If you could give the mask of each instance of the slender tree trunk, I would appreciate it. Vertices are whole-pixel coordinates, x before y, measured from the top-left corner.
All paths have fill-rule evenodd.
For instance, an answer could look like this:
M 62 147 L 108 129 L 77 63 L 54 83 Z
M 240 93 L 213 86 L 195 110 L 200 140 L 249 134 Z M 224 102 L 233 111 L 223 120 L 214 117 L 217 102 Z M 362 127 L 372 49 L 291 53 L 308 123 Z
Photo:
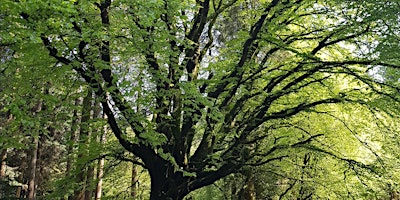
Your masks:
M 79 136 L 79 148 L 78 146 L 79 153 L 77 158 L 78 160 L 82 159 L 87 152 L 86 146 L 89 136 L 89 125 L 88 123 L 91 117 L 92 103 L 92 90 L 89 89 L 88 93 L 87 94 L 83 100 L 82 113 L 81 117 L 82 116 L 80 129 Z M 87 174 L 87 170 L 85 166 L 87 164 L 83 163 L 78 163 L 77 165 L 78 173 L 76 177 L 76 182 L 80 184 L 81 186 L 74 191 L 74 200 L 85 200 L 86 182 Z
M 36 196 L 36 182 L 35 184 L 36 176 L 37 161 L 38 149 L 39 139 L 36 137 L 34 137 L 33 140 L 33 146 L 31 152 L 31 157 L 29 167 L 29 173 L 28 192 L 28 199 L 30 200 L 34 200 Z
M 245 181 L 244 185 L 239 192 L 238 199 L 243 200 L 254 200 L 256 199 L 256 195 L 254 179 L 255 178 L 254 175 L 253 168 L 249 167 L 243 169 L 243 174 L 245 178 Z
M 234 177 L 237 175 L 234 175 L 234 176 L 229 178 L 230 186 L 230 200 L 238 200 L 238 191 L 237 182 L 239 181 L 236 181 L 236 177 Z
M 22 186 L 18 186 L 20 187 L 17 187 L 16 194 L 15 194 L 17 199 L 21 198 L 22 188 Z M 18 180 L 22 180 L 22 175 L 19 175 Z
M 311 158 L 310 154 L 306 153 L 308 154 L 305 154 L 303 160 L 302 173 L 300 182 L 300 186 L 299 195 L 298 199 L 307 199 L 313 194 L 309 192 L 311 191 L 307 191 L 307 188 L 303 185 L 306 173 L 306 166 L 309 165 L 309 162 Z
M 94 175 L 94 167 L 93 165 L 89 165 L 87 169 L 86 183 L 85 194 L 85 200 L 90 200 L 92 199 L 92 195 L 93 191 L 91 185 L 93 181 Z
M 102 179 L 104 171 L 103 172 L 104 167 L 104 163 L 105 159 L 103 158 L 98 161 L 97 177 L 98 181 L 95 194 L 95 200 L 100 200 L 102 195 L 102 187 L 103 179 Z
M 0 178 L 4 178 L 5 177 L 6 169 L 6 163 L 7 153 L 7 149 L 3 149 L 1 152 L 1 159 L 0 174 Z
M 69 158 L 70 159 L 67 159 L 66 171 L 66 175 L 69 176 L 70 176 L 71 171 L 74 158 L 73 155 L 74 155 L 73 150 L 74 152 L 74 146 L 77 141 L 77 135 L 78 125 L 80 122 L 80 117 L 78 113 L 78 112 L 77 108 L 73 113 L 72 122 L 70 132 L 70 136 L 69 141 L 71 142 L 67 147 L 67 154 Z M 78 107 L 82 105 L 83 98 L 79 98 L 75 100 L 75 106 Z
M 19 169 L 23 170 L 21 174 L 18 175 L 17 180 L 19 183 L 23 183 L 24 181 L 24 174 L 27 174 L 24 171 L 27 169 L 25 168 L 27 163 L 26 156 L 24 156 L 21 158 L 21 162 L 19 166 Z M 22 191 L 27 188 L 23 188 L 23 186 L 18 186 L 16 192 L 16 198 L 22 198 Z M 20 154 L 28 154 L 28 151 L 26 150 L 21 150 Z
M 1 151 L 0 159 L 1 157 L 0 173 L 0 199 L 3 199 L 8 193 L 5 188 L 6 184 L 5 185 L 6 181 L 5 177 L 6 173 L 6 163 L 7 153 L 7 149 L 4 149 L 2 150 Z
M 136 164 L 132 163 L 132 169 L 131 186 L 131 196 L 132 198 L 136 198 L 137 194 L 137 183 L 138 179 L 137 174 L 138 174 L 137 172 L 137 168 Z
M 30 152 L 30 158 L 29 169 L 28 174 L 29 172 L 28 191 L 28 199 L 30 200 L 34 200 L 36 197 L 36 180 L 37 162 L 38 158 L 39 140 L 39 135 L 35 136 L 37 137 L 33 136 L 33 143 L 32 148 Z M 42 110 L 43 102 L 43 100 L 39 100 L 39 101 L 34 110 L 33 116 L 34 116 Z M 34 127 L 37 128 L 39 127 Z
M 0 178 L 4 178 L 6 174 L 6 170 L 7 166 L 6 163 L 7 153 L 7 149 L 5 148 L 6 149 L 2 149 L 1 154 L 1 159 L 0 174 Z M 13 115 L 9 113 L 6 115 L 8 115 L 7 119 L 4 124 L 1 125 L 4 125 L 5 128 L 9 122 L 10 123 L 13 119 Z M 0 127 L 0 131 L 2 130 Z
M 131 178 L 131 196 L 134 200 L 136 198 L 138 191 L 137 193 L 138 183 L 138 177 L 137 167 L 135 163 L 132 163 Z M 141 112 L 141 108 L 139 102 L 136 106 L 136 112 Z M 139 94 L 138 92 L 138 98 L 142 97 L 141 96 L 140 92 Z
M 75 109 L 73 112 L 71 128 L 70 129 L 70 136 L 68 141 L 71 143 L 67 146 L 67 155 L 68 157 L 66 167 L 66 172 L 65 172 L 67 177 L 71 177 L 72 175 L 71 171 L 73 170 L 73 166 L 75 158 L 75 145 L 78 141 L 78 130 L 79 124 L 81 121 L 81 116 L 79 112 L 79 109 Z M 76 99 L 74 104 L 76 108 L 78 108 L 82 106 L 83 102 L 83 99 L 84 98 L 80 97 Z M 66 198 L 69 200 L 73 200 L 74 195 L 70 195 Z
M 250 174 L 246 181 L 246 183 L 243 189 L 244 189 L 243 194 L 242 200 L 255 200 L 256 198 L 255 186 L 254 181 L 254 175 L 252 174 Z
M 104 170 L 103 172 L 105 160 L 106 159 L 102 158 L 98 161 L 97 176 L 97 180 L 98 180 L 95 193 L 95 200 L 100 200 L 102 195 L 102 190 L 103 176 Z M 101 144 L 105 144 L 106 140 L 107 128 L 108 127 L 104 126 L 102 135 L 101 136 L 100 140 Z
M 85 196 L 85 200 L 91 200 L 93 195 L 96 191 L 97 187 L 93 189 L 94 183 L 93 184 L 94 178 L 94 168 L 95 164 L 94 163 L 90 163 L 87 169 L 86 185 Z M 99 143 L 102 143 L 102 139 L 105 133 L 105 130 L 101 127 L 95 127 L 92 132 L 90 131 L 87 132 L 87 138 L 86 143 L 88 147 L 90 143 L 99 141 Z M 92 118 L 99 120 L 103 118 L 101 111 L 101 108 L 100 103 L 95 102 L 94 101 L 92 105 L 93 114 Z M 89 154 L 91 153 L 88 149 L 87 152 Z M 98 139 L 100 135 L 100 142 Z M 96 99 L 95 97 L 92 99 Z

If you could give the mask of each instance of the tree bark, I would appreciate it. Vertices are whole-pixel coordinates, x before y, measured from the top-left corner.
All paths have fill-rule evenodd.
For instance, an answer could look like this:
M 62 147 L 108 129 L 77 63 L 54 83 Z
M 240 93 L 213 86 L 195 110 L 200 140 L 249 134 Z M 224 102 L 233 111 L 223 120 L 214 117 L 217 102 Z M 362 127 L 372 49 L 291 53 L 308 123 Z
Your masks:
M 6 163 L 7 153 L 7 149 L 3 149 L 1 153 L 1 159 L 0 174 L 0 178 L 4 178 L 5 177 L 6 169 Z
M 95 200 L 100 200 L 102 195 L 102 190 L 103 176 L 104 170 L 103 172 L 104 167 L 104 163 L 105 159 L 103 158 L 98 161 L 97 177 L 97 181 L 98 180 L 96 189 L 95 194 Z
M 95 164 L 93 163 L 89 163 L 87 168 L 86 181 L 85 196 L 85 200 L 91 200 L 94 192 L 95 194 L 98 187 L 94 188 L 93 189 L 94 183 L 94 176 Z M 105 133 L 105 130 L 101 127 L 95 127 L 92 131 L 88 131 L 86 136 L 87 138 L 85 142 L 86 142 L 86 146 L 89 147 L 89 145 L 92 141 L 98 143 L 96 142 L 102 143 L 102 139 Z M 101 108 L 100 104 L 97 102 L 92 102 L 91 106 L 92 114 L 94 114 L 90 117 L 98 120 L 102 119 Z M 85 153 L 89 154 L 91 153 L 88 147 L 86 150 L 87 152 Z M 100 135 L 100 140 L 98 140 L 98 139 Z M 92 98 L 95 99 L 96 97 Z
M 7 152 L 7 148 L 3 148 L 1 152 L 1 159 L 0 174 L 0 178 L 4 178 L 6 174 L 6 168 L 7 168 L 6 164 Z M 4 124 L 2 122 L 2 126 L 5 127 L 6 127 L 8 123 L 10 123 L 13 119 L 13 115 L 9 113 L 7 113 L 7 118 Z M 1 131 L 4 129 L 0 128 L 0 132 Z
M 6 185 L 6 181 L 5 177 L 6 173 L 6 162 L 7 154 L 7 150 L 6 148 L 1 150 L 1 154 L 0 159 L 1 157 L 0 174 L 0 199 L 4 198 L 7 195 L 5 187 Z
M 132 169 L 131 173 L 132 171 L 131 184 L 131 196 L 133 199 L 136 198 L 137 194 L 137 183 L 138 179 L 137 174 L 137 168 L 136 164 L 132 163 Z
M 243 189 L 243 196 L 242 194 L 241 200 L 255 200 L 256 198 L 255 186 L 254 181 L 254 176 L 251 174 L 247 179 L 245 185 Z
M 100 200 L 102 195 L 102 188 L 104 168 L 105 159 L 103 158 L 102 158 L 98 161 L 97 176 L 97 180 L 98 180 L 95 193 L 95 200 Z M 107 127 L 108 126 L 104 126 L 102 136 L 101 134 L 100 142 L 101 144 L 105 144 L 106 141 Z M 106 117 L 105 115 L 104 117 Z
M 28 199 L 30 200 L 34 200 L 36 197 L 36 183 L 35 185 L 36 175 L 37 161 L 38 149 L 39 139 L 36 137 L 34 137 L 33 140 L 33 146 L 31 152 L 31 157 L 29 167 L 29 173 L 28 192 Z
M 313 194 L 309 192 L 311 191 L 307 191 L 307 187 L 305 185 L 304 187 L 304 182 L 306 174 L 306 168 L 308 164 L 309 166 L 309 162 L 311 158 L 311 155 L 308 153 L 307 152 L 304 156 L 303 161 L 302 172 L 301 176 L 300 185 L 299 195 L 298 199 L 307 199 Z
M 28 188 L 28 199 L 30 200 L 34 200 L 36 197 L 36 181 L 37 161 L 38 157 L 39 141 L 39 135 L 35 136 L 37 137 L 33 136 L 33 144 L 32 148 L 30 152 L 31 153 L 30 157 L 29 172 L 28 170 L 29 175 Z M 43 100 L 39 100 L 39 101 L 35 108 L 34 109 L 33 116 L 34 116 L 42 110 L 43 102 Z M 37 128 L 39 127 L 34 127 Z
M 74 146 L 77 141 L 77 135 L 78 125 L 80 122 L 80 117 L 78 113 L 78 109 L 74 110 L 72 118 L 72 122 L 70 130 L 70 135 L 69 142 L 71 142 L 67 147 L 67 157 L 68 155 L 69 159 L 67 159 L 66 171 L 66 175 L 68 176 L 72 175 L 70 174 L 71 172 L 74 158 L 73 154 L 74 156 L 73 150 L 74 152 Z M 80 97 L 75 100 L 75 106 L 77 107 L 81 106 L 83 102 L 83 98 Z
M 91 185 L 93 181 L 94 175 L 94 167 L 93 165 L 89 165 L 87 169 L 86 185 L 85 192 L 85 200 L 90 200 L 92 199 L 92 195 L 93 191 Z
M 91 117 L 92 105 L 92 91 L 93 90 L 89 89 L 86 96 L 83 99 L 81 124 L 79 134 L 79 145 L 78 149 L 79 151 L 78 158 L 76 159 L 81 160 L 83 157 L 85 153 L 86 155 L 87 151 L 87 150 L 86 146 L 89 139 L 89 125 L 88 123 Z M 85 163 L 77 163 L 77 165 L 78 173 L 76 177 L 76 182 L 80 184 L 82 185 L 74 191 L 74 200 L 85 200 L 86 188 L 87 169 Z
M 22 173 L 18 175 L 17 180 L 20 183 L 24 183 L 24 175 L 26 174 L 25 170 L 26 171 L 27 160 L 26 156 L 23 156 L 20 163 L 19 168 L 20 169 Z M 26 189 L 28 188 L 23 188 L 23 186 L 18 186 L 16 192 L 16 198 L 23 198 L 22 193 L 23 195 L 23 190 L 26 194 Z M 21 150 L 20 154 L 25 154 L 27 155 L 29 153 L 28 150 Z
M 81 121 L 81 116 L 78 109 L 75 109 L 73 112 L 72 121 L 70 131 L 69 141 L 70 143 L 67 147 L 67 154 L 68 158 L 67 161 L 65 174 L 68 178 L 72 176 L 71 171 L 73 170 L 73 166 L 75 158 L 75 154 L 77 153 L 73 152 L 76 150 L 75 145 L 78 141 L 78 130 L 79 124 Z M 80 97 L 76 99 L 74 104 L 76 108 L 82 106 L 83 102 L 83 97 Z M 73 195 L 70 195 L 66 198 L 69 200 L 73 200 Z
M 188 190 L 189 177 L 184 177 L 182 172 L 178 172 L 174 169 L 173 165 L 161 158 L 154 158 L 155 161 L 149 170 L 151 181 L 150 200 L 181 200 L 189 193 Z

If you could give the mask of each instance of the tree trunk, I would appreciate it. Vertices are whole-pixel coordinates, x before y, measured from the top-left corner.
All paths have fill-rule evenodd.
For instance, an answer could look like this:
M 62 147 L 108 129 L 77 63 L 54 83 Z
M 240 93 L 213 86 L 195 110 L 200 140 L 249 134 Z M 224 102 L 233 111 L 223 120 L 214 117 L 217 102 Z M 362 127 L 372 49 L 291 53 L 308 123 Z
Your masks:
M 0 178 L 4 178 L 6 174 L 6 170 L 7 166 L 6 167 L 7 162 L 6 164 L 7 152 L 7 148 L 3 149 L 2 148 L 1 155 L 1 159 L 0 174 Z M 9 113 L 8 112 L 8 116 L 6 121 L 3 125 L 3 127 L 6 127 L 8 123 L 10 123 L 13 119 L 13 115 Z M 0 131 L 2 130 L 0 127 Z
M 85 196 L 85 200 L 90 200 L 92 199 L 92 195 L 93 191 L 91 185 L 93 181 L 94 175 L 94 169 L 93 165 L 89 165 L 87 169 L 86 185 Z
M 311 158 L 311 155 L 308 153 L 307 152 L 304 156 L 303 161 L 302 172 L 300 182 L 300 186 L 299 195 L 298 199 L 308 199 L 313 194 L 309 192 L 311 191 L 307 191 L 307 187 L 304 185 L 304 181 L 306 177 L 306 168 L 308 164 L 309 166 L 309 162 Z
M 138 179 L 137 174 L 137 168 L 136 164 L 132 163 L 132 169 L 131 186 L 131 196 L 133 199 L 136 198 L 137 194 L 137 183 Z
M 182 200 L 187 193 L 182 193 L 178 191 L 177 186 L 173 187 L 173 186 L 168 184 L 169 181 L 158 181 L 157 184 L 153 184 L 154 182 L 152 181 L 150 196 L 150 200 Z M 165 185 L 164 187 L 160 185 Z
M 182 173 L 175 171 L 174 167 L 169 162 L 164 160 L 161 158 L 154 158 L 157 160 L 149 170 L 151 181 L 150 200 L 180 200 L 184 198 L 188 193 L 188 187 L 187 183 L 189 182 L 189 177 L 184 177 Z
M 1 152 L 1 159 L 0 174 L 0 178 L 4 178 L 5 177 L 6 169 L 6 163 L 7 153 L 7 149 L 3 149 Z
M 6 191 L 6 178 L 5 180 L 6 172 L 6 163 L 7 153 L 7 149 L 3 149 L 2 151 L 1 149 L 1 158 L 0 175 L 0 199 L 2 199 L 7 195 L 9 195 L 9 192 Z
M 105 159 L 103 158 L 98 161 L 97 177 L 97 181 L 98 179 L 95 195 L 95 200 L 100 200 L 102 195 L 102 187 L 103 179 L 102 179 L 104 171 L 103 172 L 104 167 L 104 163 Z
M 97 180 L 98 180 L 95 193 L 95 200 L 100 200 L 102 195 L 102 190 L 103 176 L 104 170 L 103 172 L 105 159 L 103 158 L 102 158 L 98 161 L 97 176 Z M 101 136 L 100 140 L 101 144 L 105 144 L 106 140 L 107 128 L 107 126 L 104 126 L 102 135 Z
M 87 150 L 86 146 L 89 139 L 89 124 L 88 124 L 91 117 L 92 105 L 92 91 L 93 90 L 89 89 L 86 96 L 83 99 L 81 124 L 80 128 L 79 137 L 79 148 L 78 146 L 79 153 L 77 157 L 78 160 L 81 160 L 87 152 Z M 86 182 L 87 173 L 86 164 L 84 163 L 79 163 L 76 165 L 78 173 L 76 177 L 76 182 L 80 184 L 80 187 L 75 190 L 74 193 L 74 200 L 85 200 Z
M 72 118 L 72 122 L 70 130 L 70 133 L 69 142 L 71 142 L 67 147 L 67 157 L 68 155 L 69 159 L 67 159 L 66 171 L 66 175 L 69 176 L 71 175 L 72 166 L 74 158 L 73 155 L 74 155 L 73 150 L 74 152 L 74 146 L 77 141 L 77 135 L 78 125 L 80 122 L 80 117 L 78 113 L 78 109 L 74 110 Z M 79 98 L 75 100 L 75 106 L 78 107 L 82 105 L 83 98 Z
M 37 137 L 34 137 L 33 140 L 33 146 L 31 152 L 31 157 L 29 167 L 29 173 L 28 192 L 28 199 L 30 200 L 34 200 L 36 196 L 36 190 L 35 192 L 36 186 L 35 182 L 36 178 L 37 159 L 38 152 L 38 148 L 39 140 Z
M 20 187 L 17 187 L 16 194 L 16 198 L 19 199 L 23 196 L 21 196 L 22 194 L 22 186 L 18 186 Z
M 26 171 L 27 160 L 26 156 L 23 156 L 21 159 L 20 166 L 19 164 L 19 169 L 22 170 L 20 174 L 18 175 L 17 180 L 20 183 L 24 183 L 24 175 L 26 174 L 25 169 Z M 22 193 L 27 188 L 23 188 L 23 186 L 18 186 L 16 192 L 16 198 L 23 198 Z M 27 154 L 30 153 L 26 150 L 21 150 L 20 154 Z
M 79 124 L 81 121 L 81 115 L 78 110 L 80 109 L 75 109 L 73 112 L 71 128 L 70 129 L 70 133 L 69 140 L 67 141 L 71 142 L 67 145 L 67 155 L 68 157 L 66 166 L 66 170 L 65 174 L 68 178 L 72 176 L 71 171 L 72 171 L 76 153 L 74 151 L 76 150 L 75 145 L 78 141 L 78 130 Z M 83 99 L 84 98 L 80 97 L 76 99 L 74 104 L 76 108 L 81 107 L 83 103 Z M 73 199 L 73 195 L 69 195 L 66 199 L 71 200 Z
M 255 179 L 254 174 L 254 168 L 250 167 L 244 167 L 243 170 L 242 174 L 245 178 L 244 181 L 245 181 L 243 186 L 240 190 L 239 192 L 238 199 L 243 200 L 255 200 L 256 198 L 256 193 L 254 179 Z
M 31 153 L 30 160 L 29 169 L 28 174 L 29 172 L 28 191 L 28 199 L 30 200 L 34 200 L 36 197 L 36 180 L 37 162 L 38 158 L 39 140 L 39 135 L 35 136 L 37 137 L 33 136 L 33 144 L 32 148 L 30 152 Z M 33 116 L 34 116 L 42 110 L 43 102 L 43 100 L 39 100 L 39 101 L 35 108 L 34 109 Z M 34 128 L 38 128 L 40 127 L 36 127 Z
M 254 177 L 255 176 L 251 175 L 247 178 L 245 185 L 243 189 L 243 195 L 241 199 L 244 200 L 255 200 L 256 198 L 255 186 L 254 181 Z
M 98 187 L 94 188 L 93 189 L 94 183 L 93 184 L 94 179 L 94 168 L 95 164 L 90 162 L 87 168 L 86 186 L 85 195 L 85 200 L 91 200 L 94 192 L 95 193 Z M 101 127 L 95 127 L 92 131 L 88 131 L 87 133 L 86 146 L 89 147 L 89 145 L 92 141 L 98 143 L 96 142 L 102 143 L 102 139 L 105 133 L 105 130 Z M 101 107 L 99 103 L 93 101 L 91 109 L 93 111 L 92 114 L 93 114 L 91 118 L 93 118 L 99 120 L 103 118 L 103 117 L 101 113 Z M 87 148 L 86 153 L 90 154 L 89 148 Z M 98 139 L 100 135 L 100 140 L 98 140 Z

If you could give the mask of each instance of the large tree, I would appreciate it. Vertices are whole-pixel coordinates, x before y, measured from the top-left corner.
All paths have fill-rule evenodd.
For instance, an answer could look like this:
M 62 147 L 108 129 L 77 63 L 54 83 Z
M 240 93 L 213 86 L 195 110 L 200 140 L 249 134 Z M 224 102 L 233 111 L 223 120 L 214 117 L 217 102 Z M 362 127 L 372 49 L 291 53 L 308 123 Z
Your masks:
M 50 59 L 56 64 L 51 68 L 72 71 L 92 89 L 106 116 L 110 128 L 124 149 L 139 158 L 137 163 L 146 168 L 151 176 L 151 199 L 181 199 L 192 191 L 212 183 L 249 165 L 260 165 L 277 161 L 286 157 L 280 150 L 295 147 L 303 147 L 325 154 L 334 154 L 325 150 L 312 148 L 308 145 L 324 134 L 307 130 L 304 137 L 289 139 L 285 145 L 274 143 L 269 130 L 287 128 L 281 121 L 306 112 L 322 113 L 327 104 L 368 105 L 381 95 L 396 104 L 398 100 L 398 85 L 386 83 L 373 75 L 379 67 L 399 68 L 393 49 L 397 32 L 398 6 L 396 2 L 367 0 L 354 2 L 343 0 L 318 1 L 312 0 L 189 0 L 185 1 L 171 0 L 157 1 L 99 0 L 83 1 L 77 0 L 7 1 L 1 4 L 3 30 L 1 39 L 23 49 L 41 45 L 36 51 L 47 52 L 49 58 L 44 56 L 39 59 Z M 23 59 L 30 56 L 28 51 L 14 58 Z M 32 65 L 33 70 L 40 72 L 44 66 Z M 343 159 L 352 163 L 356 161 Z

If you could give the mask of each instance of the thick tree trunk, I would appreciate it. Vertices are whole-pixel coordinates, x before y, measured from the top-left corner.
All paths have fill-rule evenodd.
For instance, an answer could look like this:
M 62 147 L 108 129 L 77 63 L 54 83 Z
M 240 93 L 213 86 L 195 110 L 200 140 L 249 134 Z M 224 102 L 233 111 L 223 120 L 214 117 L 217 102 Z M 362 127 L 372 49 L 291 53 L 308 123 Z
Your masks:
M 151 183 L 150 200 L 179 200 L 184 198 L 190 192 L 205 186 L 209 185 L 222 178 L 232 173 L 232 168 L 230 163 L 225 164 L 215 171 L 205 172 L 198 172 L 196 177 L 184 176 L 184 172 L 177 170 L 171 162 L 159 157 L 156 155 L 150 155 L 147 157 L 145 157 L 141 160 L 147 161 L 148 170 L 150 175 Z
M 149 171 L 151 179 L 151 183 L 150 200 L 180 200 L 184 198 L 188 194 L 188 190 L 187 183 L 189 183 L 189 177 L 184 177 L 182 173 L 175 171 L 173 166 L 169 162 L 164 160 L 160 158 L 155 159 L 159 161 L 153 164 L 153 167 L 149 168 Z
M 151 192 L 150 195 L 150 200 L 182 200 L 187 194 L 188 193 L 183 193 L 179 191 L 178 192 L 177 186 L 174 187 L 170 185 L 167 187 L 161 187 L 160 184 L 163 184 L 168 185 L 168 183 L 166 183 L 170 181 L 160 181 L 156 184 L 157 186 L 154 185 L 152 180 Z

